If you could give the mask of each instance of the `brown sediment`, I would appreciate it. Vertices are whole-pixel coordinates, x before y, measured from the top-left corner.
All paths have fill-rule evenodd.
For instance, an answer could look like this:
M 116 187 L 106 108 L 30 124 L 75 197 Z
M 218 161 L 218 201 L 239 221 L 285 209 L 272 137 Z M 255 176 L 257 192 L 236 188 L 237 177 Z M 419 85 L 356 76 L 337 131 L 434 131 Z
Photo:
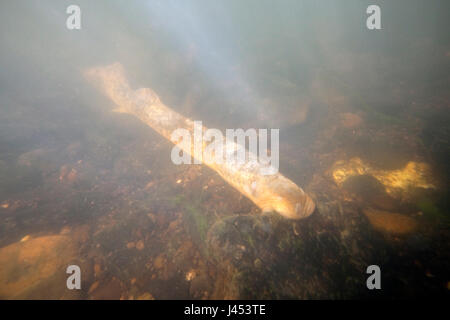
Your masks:
M 417 229 L 418 225 L 416 220 L 404 214 L 394 213 L 369 208 L 362 210 L 367 217 L 374 228 L 381 231 L 396 235 L 405 235 L 411 233 Z
M 263 167 L 259 161 L 249 161 L 243 164 L 225 162 L 220 164 L 211 159 L 203 159 L 203 152 L 207 146 L 206 140 L 202 139 L 200 151 L 194 147 L 195 143 L 191 144 L 180 144 L 172 138 L 172 133 L 178 129 L 184 129 L 190 132 L 194 137 L 194 122 L 184 117 L 163 104 L 156 93 L 147 87 L 136 90 L 131 89 L 126 78 L 123 68 L 118 62 L 109 66 L 90 69 L 86 73 L 87 77 L 100 85 L 101 90 L 118 106 L 117 112 L 130 114 L 135 116 L 195 159 L 200 160 L 215 171 L 228 183 L 251 200 L 264 211 L 275 211 L 287 218 L 296 219 L 305 218 L 312 214 L 315 209 L 315 205 L 312 199 L 296 184 L 279 173 L 267 175 L 261 174 Z M 238 145 L 234 142 L 226 141 L 223 145 L 223 154 L 230 150 L 236 150 Z M 246 159 L 257 157 L 246 150 Z M 202 134 L 208 130 L 204 127 Z

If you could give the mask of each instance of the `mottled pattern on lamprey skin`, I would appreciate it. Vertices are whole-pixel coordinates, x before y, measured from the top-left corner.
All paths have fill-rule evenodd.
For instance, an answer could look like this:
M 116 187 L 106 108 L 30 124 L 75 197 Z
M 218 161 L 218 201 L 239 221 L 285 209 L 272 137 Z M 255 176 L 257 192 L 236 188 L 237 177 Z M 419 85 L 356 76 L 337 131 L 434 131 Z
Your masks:
M 235 163 L 226 163 L 221 164 L 203 159 L 204 163 L 214 170 L 227 182 L 251 200 L 264 211 L 275 211 L 287 218 L 294 219 L 299 219 L 307 217 L 313 213 L 315 205 L 312 199 L 299 187 L 293 182 L 279 173 L 271 175 L 261 175 L 262 166 L 257 162 L 241 164 Z M 86 76 L 99 84 L 104 93 L 119 107 L 115 111 L 133 115 L 151 127 L 160 134 L 174 143 L 171 139 L 172 132 L 179 128 L 187 129 L 193 135 L 193 121 L 184 117 L 163 104 L 155 92 L 147 88 L 143 88 L 133 91 L 129 86 L 123 68 L 118 62 L 109 66 L 90 69 L 86 72 Z M 197 159 L 202 159 L 202 154 L 207 144 L 203 140 L 202 150 L 196 150 L 192 147 L 184 147 L 182 143 L 179 147 Z M 234 150 L 234 143 L 224 143 L 224 155 L 230 148 Z M 247 150 L 246 160 L 252 156 Z M 204 133 L 207 128 L 203 128 Z

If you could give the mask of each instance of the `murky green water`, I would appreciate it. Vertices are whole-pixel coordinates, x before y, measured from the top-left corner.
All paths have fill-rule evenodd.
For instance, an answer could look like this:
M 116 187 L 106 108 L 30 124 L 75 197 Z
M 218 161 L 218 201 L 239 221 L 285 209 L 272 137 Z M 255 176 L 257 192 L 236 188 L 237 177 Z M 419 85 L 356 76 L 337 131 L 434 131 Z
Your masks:
M 0 299 L 215 299 L 234 298 L 277 299 L 407 298 L 448 295 L 449 286 L 449 128 L 450 42 L 445 2 L 403 1 L 382 4 L 382 30 L 369 31 L 365 26 L 367 3 L 328 1 L 251 1 L 187 2 L 154 1 L 147 4 L 117 2 L 99 3 L 81 2 L 82 30 L 67 30 L 65 9 L 71 3 L 51 1 L 34 3 L 7 1 L 0 4 Z M 84 69 L 121 62 L 134 88 L 151 87 L 167 106 L 211 128 L 280 128 L 280 172 L 306 190 L 315 200 L 317 209 L 308 219 L 289 221 L 274 213 L 265 213 L 205 165 L 174 165 L 169 157 L 174 145 L 134 117 L 110 112 L 115 106 L 82 76 Z M 66 266 L 74 264 L 81 267 L 81 290 L 66 290 Z M 380 265 L 383 290 L 367 290 L 367 266 Z

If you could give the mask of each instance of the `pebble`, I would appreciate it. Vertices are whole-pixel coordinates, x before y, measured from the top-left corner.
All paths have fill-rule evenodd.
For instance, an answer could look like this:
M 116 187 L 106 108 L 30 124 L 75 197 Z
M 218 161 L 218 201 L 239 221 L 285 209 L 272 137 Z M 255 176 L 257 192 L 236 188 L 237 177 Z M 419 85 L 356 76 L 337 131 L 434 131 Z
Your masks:
M 367 217 L 369 221 L 375 229 L 386 232 L 396 235 L 403 235 L 411 233 L 418 228 L 418 222 L 412 218 L 406 215 L 402 214 L 378 210 L 370 208 L 367 208 L 362 211 Z
M 258 258 L 254 260 L 254 266 L 257 268 L 261 268 L 262 266 L 262 261 Z
M 63 227 L 60 232 L 60 235 L 65 235 L 70 233 L 71 232 L 71 228 L 66 226 L 67 227 Z
M 185 277 L 187 281 L 190 281 L 196 277 L 196 271 L 192 269 L 193 270 L 191 270 L 188 272 L 187 272 Z
M 139 240 L 136 244 L 136 249 L 141 250 L 143 250 L 145 246 L 144 247 L 144 242 L 141 240 Z
M 89 294 L 93 292 L 99 285 L 99 281 L 97 281 L 93 283 L 90 287 L 88 291 Z
M 96 263 L 94 266 L 94 272 L 95 276 L 98 276 L 101 272 L 101 268 L 100 264 Z
M 150 213 L 148 213 L 147 216 L 151 219 L 152 223 L 155 223 L 156 221 L 156 216 L 154 214 Z
M 72 169 L 67 176 L 67 180 L 70 182 L 74 182 L 77 178 L 77 170 L 73 168 Z
M 354 128 L 358 127 L 362 124 L 363 120 L 362 119 L 359 115 L 352 113 L 345 113 L 341 114 L 341 123 L 343 127 L 348 128 Z
M 155 183 L 154 181 L 150 181 L 145 187 L 145 190 L 147 190 L 151 188 Z
M 160 256 L 158 256 L 155 260 L 153 264 L 156 269 L 161 269 L 163 267 L 164 263 L 164 259 L 161 254 Z
M 149 293 L 147 292 L 143 294 L 138 297 L 137 300 L 155 300 L 153 296 Z

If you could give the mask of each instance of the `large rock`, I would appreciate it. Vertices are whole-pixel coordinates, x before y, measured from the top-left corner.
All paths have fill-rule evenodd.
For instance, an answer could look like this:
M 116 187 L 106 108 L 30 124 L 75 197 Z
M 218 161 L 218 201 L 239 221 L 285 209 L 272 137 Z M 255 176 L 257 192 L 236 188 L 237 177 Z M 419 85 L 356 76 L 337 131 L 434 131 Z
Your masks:
M 70 237 L 61 235 L 52 235 L 29 239 L 25 238 L 21 241 L 9 245 L 0 249 L 0 299 L 53 299 L 66 297 L 70 298 L 70 294 L 67 296 L 66 280 L 68 276 L 66 273 L 67 266 L 71 264 L 77 253 L 76 243 Z

